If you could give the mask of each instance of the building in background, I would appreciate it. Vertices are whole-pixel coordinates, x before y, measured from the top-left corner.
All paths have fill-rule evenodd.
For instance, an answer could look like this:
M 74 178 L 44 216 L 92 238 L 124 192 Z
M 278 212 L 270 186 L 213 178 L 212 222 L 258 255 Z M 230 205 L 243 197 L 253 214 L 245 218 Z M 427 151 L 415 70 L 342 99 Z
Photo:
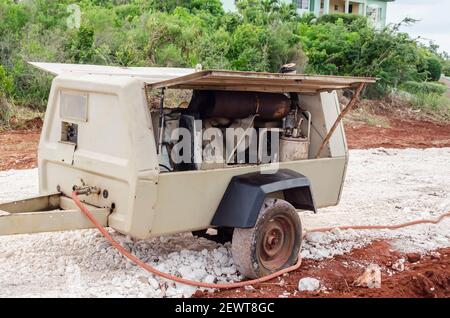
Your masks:
M 324 14 L 343 13 L 353 14 L 367 16 L 370 22 L 376 27 L 381 28 L 386 25 L 387 2 L 391 2 L 395 0 L 281 0 L 287 3 L 293 2 L 296 6 L 299 13 L 306 13 L 310 12 L 315 14 L 316 16 L 320 16 Z M 222 0 L 225 11 L 232 11 L 236 10 L 236 2 L 240 0 Z

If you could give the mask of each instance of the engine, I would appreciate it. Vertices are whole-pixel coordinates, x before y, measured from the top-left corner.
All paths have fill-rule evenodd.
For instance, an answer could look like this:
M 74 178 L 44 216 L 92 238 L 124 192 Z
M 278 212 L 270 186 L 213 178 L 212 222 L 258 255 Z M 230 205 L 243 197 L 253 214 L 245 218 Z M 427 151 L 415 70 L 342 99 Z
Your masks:
M 187 108 L 164 109 L 161 120 L 159 144 L 160 166 L 167 171 L 205 170 L 232 167 L 237 165 L 260 164 L 266 164 L 281 161 L 290 161 L 308 159 L 309 131 L 311 116 L 299 107 L 298 95 L 252 92 L 228 91 L 194 91 Z

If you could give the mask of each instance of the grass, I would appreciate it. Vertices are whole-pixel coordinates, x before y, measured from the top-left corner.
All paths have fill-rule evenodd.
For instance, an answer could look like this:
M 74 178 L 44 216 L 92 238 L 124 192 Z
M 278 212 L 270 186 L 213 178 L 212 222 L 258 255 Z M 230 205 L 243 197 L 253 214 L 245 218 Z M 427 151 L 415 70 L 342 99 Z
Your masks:
M 3 97 L 0 97 L 0 131 L 3 131 L 11 129 L 17 129 L 17 130 L 29 128 L 29 122 L 37 118 L 43 119 L 44 113 L 26 106 L 18 105 L 15 104 Z
M 13 106 L 9 100 L 5 97 L 1 95 L 0 96 L 0 126 L 3 126 L 8 125 L 12 115 L 13 109 L 12 111 Z
M 428 93 L 430 94 L 422 93 L 414 94 L 409 97 L 409 99 L 414 109 L 418 109 L 426 113 L 437 117 L 446 120 L 450 120 L 450 99 L 446 96 L 435 93 Z
M 443 95 L 447 91 L 447 87 L 445 84 L 438 82 L 420 82 L 408 81 L 400 86 L 401 89 L 409 93 L 414 94 L 430 94 L 434 93 L 439 95 Z
M 350 113 L 349 117 L 348 115 L 348 120 L 352 121 L 363 122 L 369 125 L 384 128 L 389 128 L 390 126 L 389 121 L 383 117 L 375 114 L 372 111 L 372 110 L 366 107 L 361 107 L 357 109 L 356 109 Z
M 388 128 L 390 127 L 389 122 L 385 119 L 377 116 L 371 115 L 366 118 L 366 120 L 367 124 L 373 126 L 384 128 Z

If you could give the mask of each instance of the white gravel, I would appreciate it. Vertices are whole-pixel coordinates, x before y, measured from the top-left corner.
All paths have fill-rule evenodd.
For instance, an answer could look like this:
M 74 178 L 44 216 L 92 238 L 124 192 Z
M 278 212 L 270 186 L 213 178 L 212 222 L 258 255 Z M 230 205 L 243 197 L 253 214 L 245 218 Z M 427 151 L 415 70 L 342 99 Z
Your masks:
M 0 297 L 189 297 L 196 290 L 191 287 L 175 284 L 152 276 L 126 261 L 94 229 L 70 232 L 7 236 L 0 237 Z M 419 150 L 415 149 L 397 150 L 380 149 L 352 151 L 343 196 L 339 206 L 320 210 L 318 214 L 302 213 L 302 219 L 306 229 L 315 227 L 360 224 L 394 224 L 421 218 L 434 218 L 450 210 L 450 148 Z M 229 243 L 224 246 L 202 239 L 193 238 L 189 233 L 143 241 L 135 241 L 113 232 L 114 237 L 142 259 L 164 271 L 207 282 L 219 281 L 223 282 L 241 279 L 232 263 Z M 378 238 L 392 239 L 396 248 L 405 251 L 424 251 L 450 246 L 450 219 L 438 225 L 421 225 L 397 231 L 344 231 L 336 230 L 330 233 L 309 233 L 302 251 L 303 257 L 319 259 L 345 253 L 356 247 L 361 247 Z M 37 170 L 29 170 L 0 172 L 0 202 L 31 196 L 37 194 Z
M 305 277 L 305 278 L 300 279 L 298 285 L 298 290 L 301 291 L 308 291 L 310 292 L 318 290 L 320 287 L 321 283 L 318 279 L 309 277 Z
M 445 213 L 450 211 L 450 148 L 437 149 L 431 148 L 422 150 L 418 149 L 408 149 L 402 150 L 390 149 L 355 150 L 350 152 L 350 159 L 345 186 L 340 204 L 335 207 L 321 209 L 317 215 L 307 212 L 301 216 L 306 229 L 321 227 L 351 225 L 376 225 L 397 224 L 419 219 L 434 219 Z M 386 230 L 370 231 L 336 230 L 325 233 L 308 233 L 301 255 L 306 258 L 321 259 L 348 252 L 354 248 L 365 246 L 375 239 L 392 239 L 394 247 L 403 252 L 422 252 L 450 246 L 450 218 L 446 218 L 439 225 L 419 225 L 394 231 Z

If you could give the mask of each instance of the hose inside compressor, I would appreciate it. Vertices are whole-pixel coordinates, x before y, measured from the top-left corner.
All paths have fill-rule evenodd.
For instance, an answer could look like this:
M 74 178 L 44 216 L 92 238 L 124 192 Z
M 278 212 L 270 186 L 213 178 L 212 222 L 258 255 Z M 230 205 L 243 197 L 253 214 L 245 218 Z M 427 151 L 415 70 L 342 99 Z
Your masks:
M 196 287 L 200 287 L 214 289 L 230 289 L 253 285 L 268 281 L 282 275 L 296 270 L 300 268 L 302 261 L 300 253 L 296 264 L 266 276 L 256 279 L 232 283 L 220 284 L 199 282 L 182 278 L 177 276 L 162 272 L 142 261 L 137 257 L 129 252 L 109 234 L 107 230 L 99 223 L 85 205 L 79 200 L 77 191 L 72 191 L 72 199 L 78 207 L 101 233 L 121 254 L 140 267 L 153 274 L 172 281 L 179 283 Z M 358 226 L 343 226 L 318 228 L 307 231 L 307 233 L 315 232 L 328 232 L 335 229 L 346 230 L 352 229 L 355 230 L 373 230 L 388 229 L 393 230 L 420 224 L 438 224 L 445 218 L 450 217 L 450 212 L 448 212 L 435 219 L 422 219 L 396 225 L 378 225 L 374 226 L 370 225 Z

